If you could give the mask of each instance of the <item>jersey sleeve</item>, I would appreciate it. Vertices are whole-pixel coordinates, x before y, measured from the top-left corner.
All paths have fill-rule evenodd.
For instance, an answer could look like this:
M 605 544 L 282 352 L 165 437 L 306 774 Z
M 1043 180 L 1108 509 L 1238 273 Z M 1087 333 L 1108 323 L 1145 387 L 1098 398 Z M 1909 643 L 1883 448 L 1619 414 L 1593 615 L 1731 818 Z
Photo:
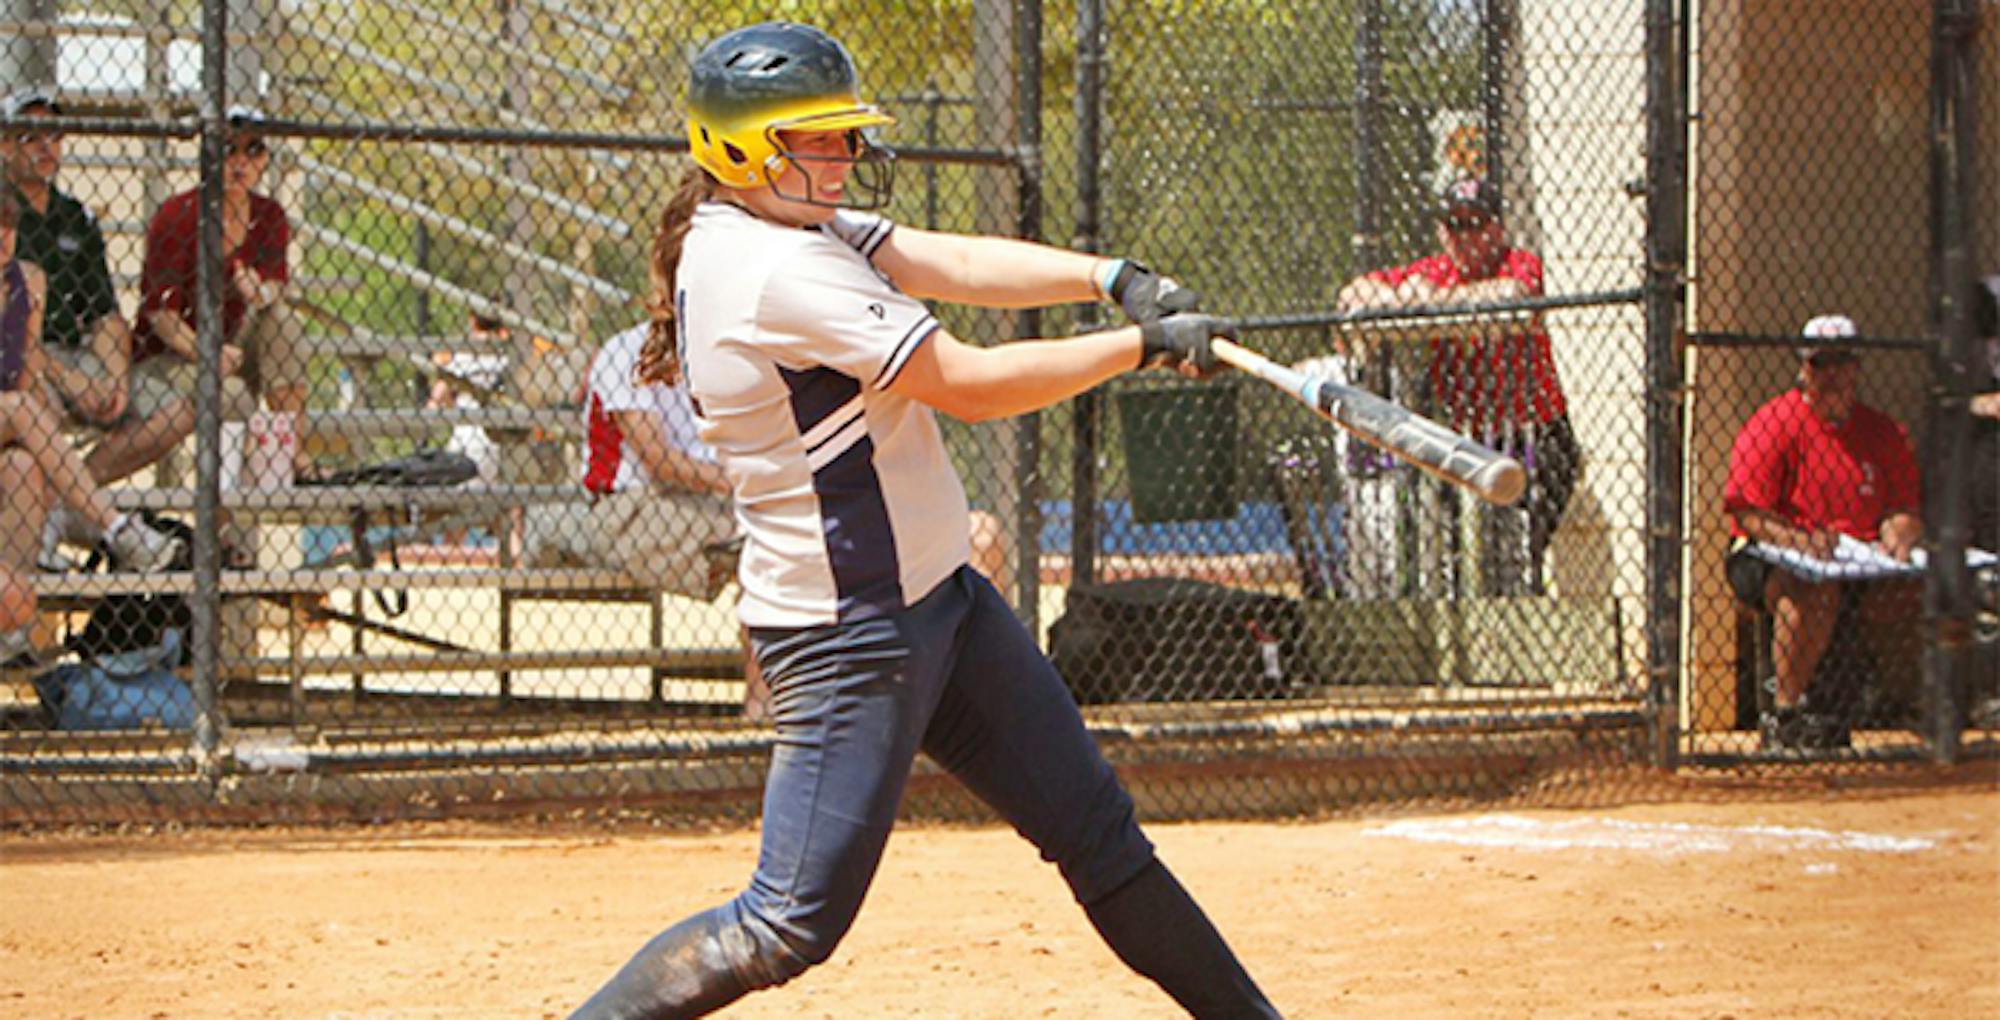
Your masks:
M 644 342 L 644 333 L 637 342 L 609 342 L 593 361 L 590 372 L 589 387 L 606 412 L 641 410 L 650 410 L 652 406 L 634 377 L 639 354 Z
M 843 209 L 837 212 L 831 221 L 819 227 L 822 231 L 845 244 L 863 256 L 872 260 L 873 256 L 895 228 L 893 221 L 874 213 Z
M 940 327 L 925 305 L 897 290 L 856 253 L 836 244 L 817 243 L 802 248 L 766 285 L 758 307 L 758 337 L 780 364 L 800 368 L 824 365 L 879 390 L 891 385 L 911 354 Z

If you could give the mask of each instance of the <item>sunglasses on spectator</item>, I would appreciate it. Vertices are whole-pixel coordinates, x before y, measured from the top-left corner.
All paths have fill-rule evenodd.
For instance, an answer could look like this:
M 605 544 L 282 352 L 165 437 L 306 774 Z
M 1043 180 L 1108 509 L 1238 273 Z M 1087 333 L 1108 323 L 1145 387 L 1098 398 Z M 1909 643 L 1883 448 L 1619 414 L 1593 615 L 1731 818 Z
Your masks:
M 1840 351 L 1830 351 L 1813 354 L 1806 359 L 1808 364 L 1817 369 L 1840 367 L 1858 363 L 1860 357 L 1852 352 Z
M 267 144 L 260 139 L 232 145 L 231 155 L 244 155 L 254 157 L 266 155 L 269 150 Z
M 16 130 L 11 136 L 12 140 L 21 144 L 27 144 L 40 141 L 53 142 L 60 142 L 65 135 L 60 131 L 28 128 Z

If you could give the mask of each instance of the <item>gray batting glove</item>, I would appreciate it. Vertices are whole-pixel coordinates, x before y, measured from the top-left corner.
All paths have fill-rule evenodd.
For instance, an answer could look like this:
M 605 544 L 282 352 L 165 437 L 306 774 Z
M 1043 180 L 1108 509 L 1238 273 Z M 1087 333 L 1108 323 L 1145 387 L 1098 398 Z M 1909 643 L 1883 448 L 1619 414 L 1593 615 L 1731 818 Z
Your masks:
M 1140 368 L 1169 367 L 1191 369 L 1195 378 L 1208 378 L 1228 366 L 1217 358 L 1211 344 L 1212 337 L 1236 338 L 1235 324 L 1221 317 L 1203 314 L 1175 314 L 1141 323 L 1142 351 Z
M 1157 273 L 1140 263 L 1127 259 L 1119 259 L 1105 290 L 1106 295 L 1118 303 L 1131 321 L 1141 323 L 1159 319 L 1171 314 L 1194 311 L 1199 307 L 1199 294 L 1193 290 L 1183 287 L 1171 278 Z

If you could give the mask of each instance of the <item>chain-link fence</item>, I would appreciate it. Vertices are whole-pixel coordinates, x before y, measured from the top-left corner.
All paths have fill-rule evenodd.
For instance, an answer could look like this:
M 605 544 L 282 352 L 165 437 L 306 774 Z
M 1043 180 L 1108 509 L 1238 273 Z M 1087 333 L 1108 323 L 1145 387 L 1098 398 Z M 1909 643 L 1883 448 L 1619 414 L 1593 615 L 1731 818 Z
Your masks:
M 1998 271 L 1993 160 L 1970 141 L 2000 132 L 1965 83 L 2000 75 L 1995 5 L 1844 3 L 1838 16 L 1741 4 L 1551 0 L 1133 3 L 976 0 L 956 5 L 787 4 L 852 49 L 901 165 L 889 216 L 906 227 L 1015 235 L 1144 260 L 1196 289 L 1272 359 L 1373 391 L 1520 459 L 1530 482 L 1520 505 L 1498 509 L 1334 429 L 1261 382 L 1135 373 L 1034 417 L 944 430 L 972 502 L 973 559 L 1038 631 L 1106 749 L 1155 815 L 1322 811 L 1358 801 L 1520 793 L 1557 776 L 1619 777 L 1628 764 L 1953 755 L 1992 744 L 1992 593 L 1958 565 L 1971 519 L 1945 504 L 1992 499 L 1992 428 L 1970 434 L 1976 273 Z M 685 165 L 681 94 L 694 50 L 763 7 L 432 0 L 314 3 L 5 0 L 5 156 L 16 263 L 6 280 L 5 658 L 0 800 L 9 819 L 381 816 L 639 803 L 749 813 L 773 739 L 734 609 L 735 523 L 684 391 L 635 384 L 654 226 Z M 1800 325 L 1824 312 L 1856 323 L 1862 400 L 1910 424 L 1928 574 L 1841 586 L 1819 680 L 1800 672 L 1796 607 L 1826 602 L 1782 569 L 1730 590 L 1731 534 L 1735 435 L 1797 372 Z M 937 308 L 951 333 L 984 345 L 1111 324 L 1108 305 L 1007 312 Z M 913 808 L 956 811 L 952 788 L 922 777 Z

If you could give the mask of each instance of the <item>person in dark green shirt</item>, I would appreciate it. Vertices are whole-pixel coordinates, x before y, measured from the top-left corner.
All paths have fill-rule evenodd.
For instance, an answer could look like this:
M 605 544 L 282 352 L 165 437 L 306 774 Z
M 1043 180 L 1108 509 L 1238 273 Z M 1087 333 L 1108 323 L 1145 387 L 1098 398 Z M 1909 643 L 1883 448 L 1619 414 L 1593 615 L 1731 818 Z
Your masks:
M 0 137 L 0 163 L 4 163 L 6 182 L 19 203 L 18 258 L 41 266 L 49 282 L 42 344 L 49 356 L 48 379 L 52 400 L 63 410 L 66 423 L 104 432 L 84 462 L 99 485 L 125 477 L 160 459 L 193 430 L 193 403 L 159 376 L 131 371 L 131 330 L 119 309 L 108 266 L 103 233 L 91 211 L 53 183 L 60 166 L 63 140 L 61 132 L 15 127 Z M 52 94 L 31 89 L 8 96 L 2 107 L 9 117 L 51 117 L 62 113 Z

